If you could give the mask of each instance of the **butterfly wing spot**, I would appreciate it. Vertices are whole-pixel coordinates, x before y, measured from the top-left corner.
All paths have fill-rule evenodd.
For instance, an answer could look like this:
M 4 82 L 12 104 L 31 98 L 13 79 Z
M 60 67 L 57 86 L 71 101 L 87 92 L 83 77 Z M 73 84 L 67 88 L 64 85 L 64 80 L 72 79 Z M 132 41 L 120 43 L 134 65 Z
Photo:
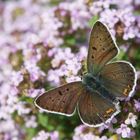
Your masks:
M 69 88 L 67 88 L 66 91 L 69 91 Z
M 108 118 L 109 115 L 110 117 L 110 113 L 111 115 L 114 111 L 114 109 L 112 108 L 108 108 L 110 109 L 106 110 L 106 112 L 103 116 L 106 118 Z
M 132 86 L 128 85 L 126 86 L 130 89 L 128 90 L 131 90 Z
M 126 96 L 128 96 L 129 92 L 131 89 L 130 85 L 127 85 L 127 88 L 124 89 L 123 94 Z
M 102 50 L 105 51 L 106 50 L 103 46 Z
M 128 89 L 126 89 L 128 88 L 124 89 L 123 94 L 126 96 L 128 96 Z
M 94 59 L 94 56 L 92 54 L 91 58 Z
M 108 114 L 109 114 L 115 110 L 111 108 L 110 108 L 105 112 Z
M 59 95 L 63 95 L 61 91 L 60 90 L 58 91 Z
M 96 47 L 92 47 L 93 50 L 97 51 L 97 48 Z

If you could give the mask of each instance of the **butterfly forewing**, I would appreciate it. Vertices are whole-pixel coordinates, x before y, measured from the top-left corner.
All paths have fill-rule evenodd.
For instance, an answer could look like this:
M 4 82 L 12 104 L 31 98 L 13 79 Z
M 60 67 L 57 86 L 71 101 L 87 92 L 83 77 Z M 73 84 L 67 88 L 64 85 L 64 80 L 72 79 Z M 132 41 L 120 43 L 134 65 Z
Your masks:
M 63 85 L 59 87 L 46 92 L 47 93 L 44 93 L 38 97 L 37 98 L 35 101 L 35 103 L 37 106 L 45 111 L 53 113 L 64 114 L 64 115 L 71 116 L 73 113 L 76 107 L 77 102 L 80 96 L 82 91 L 82 87 L 83 87 L 81 82 L 80 81 L 78 82 L 74 82 L 64 85 Z
M 131 96 L 131 94 L 130 92 L 134 89 L 136 81 L 135 71 L 133 67 L 130 63 L 126 62 L 115 62 L 105 65 L 105 66 L 100 73 L 100 76 L 99 76 L 102 83 L 104 85 L 107 90 L 115 96 L 119 98 L 124 98 L 130 96 Z
M 106 26 L 99 21 L 97 21 L 93 27 L 92 31 L 91 32 L 89 43 L 89 47 L 87 61 L 87 65 L 88 71 L 94 73 L 95 76 L 100 70 L 101 70 L 104 65 L 117 55 L 118 51 L 117 47 L 111 35 Z
M 101 125 L 101 124 L 106 122 L 113 114 L 116 115 L 119 111 L 118 107 L 117 109 L 117 104 L 115 105 L 104 98 L 99 94 L 101 93 L 98 93 L 98 91 L 91 92 L 85 89 L 84 93 L 81 96 L 78 103 L 78 109 L 79 115 L 81 118 L 82 122 L 90 126 L 97 126 Z

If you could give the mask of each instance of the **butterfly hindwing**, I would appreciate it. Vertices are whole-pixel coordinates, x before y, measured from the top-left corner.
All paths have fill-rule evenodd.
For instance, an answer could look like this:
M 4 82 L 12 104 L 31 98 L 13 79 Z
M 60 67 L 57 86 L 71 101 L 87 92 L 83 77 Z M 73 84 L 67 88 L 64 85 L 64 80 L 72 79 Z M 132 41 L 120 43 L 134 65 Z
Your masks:
M 84 123 L 90 126 L 95 126 L 93 127 L 99 126 L 103 123 L 104 123 L 108 120 L 110 120 L 111 116 L 112 116 L 116 115 L 119 111 L 119 108 L 117 108 L 117 104 L 115 105 L 107 100 L 108 99 L 103 98 L 98 92 L 98 91 L 91 92 L 85 89 L 84 93 L 81 95 L 78 104 L 78 109 L 79 115 L 83 123 Z
M 119 98 L 124 98 L 130 96 L 131 96 L 131 90 L 132 92 L 135 86 L 136 80 L 135 71 L 133 67 L 130 63 L 121 61 L 122 62 L 116 62 L 105 65 L 105 66 L 101 71 L 99 76 L 102 84 L 103 84 L 108 91 L 114 95 Z
M 89 43 L 89 47 L 87 60 L 87 64 L 88 72 L 90 72 L 94 74 L 95 75 L 101 70 L 104 65 L 117 55 L 118 51 L 118 49 L 109 31 L 105 25 L 99 21 L 97 21 L 94 25 L 92 30 L 91 33 Z
M 45 111 L 53 113 L 61 114 L 69 116 L 71 116 L 75 110 L 77 102 L 81 94 L 82 90 L 82 84 L 79 80 L 79 82 L 74 82 L 67 84 L 63 85 L 59 87 L 46 92 L 47 93 L 44 93 L 38 97 L 37 98 L 35 101 L 35 103 L 37 106 Z

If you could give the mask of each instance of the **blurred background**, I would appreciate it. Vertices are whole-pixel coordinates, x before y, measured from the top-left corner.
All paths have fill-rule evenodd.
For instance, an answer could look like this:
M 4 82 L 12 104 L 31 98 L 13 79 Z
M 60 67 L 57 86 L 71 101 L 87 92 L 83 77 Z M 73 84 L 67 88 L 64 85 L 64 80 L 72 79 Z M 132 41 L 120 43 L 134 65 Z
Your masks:
M 90 0 L 16 0 L 1 0 L 0 3 L 0 140 L 126 140 L 124 139 L 136 140 L 140 139 L 140 79 L 140 0 Z M 88 43 L 90 31 L 93 25 L 98 19 L 100 20 L 108 26 L 116 41 L 120 49 L 120 53 L 115 60 L 126 60 L 132 63 L 136 69 L 138 78 L 135 94 L 129 101 L 121 102 L 121 113 L 114 118 L 110 124 L 96 128 L 91 128 L 83 125 L 79 118 L 77 113 L 71 117 L 66 117 L 59 115 L 48 114 L 43 112 L 35 107 L 33 102 L 36 96 L 49 89 L 72 81 L 79 80 L 79 75 L 83 63 L 87 55 Z

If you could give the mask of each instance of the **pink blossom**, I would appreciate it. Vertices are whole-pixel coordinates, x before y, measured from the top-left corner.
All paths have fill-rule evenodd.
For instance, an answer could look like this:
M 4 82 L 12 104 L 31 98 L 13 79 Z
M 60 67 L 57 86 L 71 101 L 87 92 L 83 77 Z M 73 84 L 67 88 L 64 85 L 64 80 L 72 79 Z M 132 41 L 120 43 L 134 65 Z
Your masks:
M 134 127 L 136 127 L 137 124 L 136 119 L 137 121 L 137 116 L 132 113 L 129 113 L 128 118 L 125 120 L 125 124 L 129 125 L 130 124 Z
M 140 101 L 138 100 L 134 100 L 135 105 L 135 109 L 136 108 L 139 113 L 140 111 Z
M 125 124 L 121 124 L 120 129 L 119 127 L 116 131 L 118 135 L 119 134 L 124 138 L 130 138 L 131 134 L 131 129 Z

